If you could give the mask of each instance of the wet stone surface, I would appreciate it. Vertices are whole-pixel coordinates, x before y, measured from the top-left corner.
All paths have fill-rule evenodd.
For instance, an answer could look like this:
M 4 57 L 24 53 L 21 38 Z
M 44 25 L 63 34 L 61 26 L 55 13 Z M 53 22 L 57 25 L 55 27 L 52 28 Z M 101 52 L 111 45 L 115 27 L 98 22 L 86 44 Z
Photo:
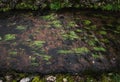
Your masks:
M 97 72 L 112 71 L 116 71 L 116 69 L 118 69 L 120 65 L 119 61 L 120 55 L 120 25 L 119 12 L 114 15 L 110 12 L 109 14 L 104 12 L 101 14 L 95 11 L 76 11 L 72 14 L 71 11 L 65 11 L 67 12 L 49 13 L 47 15 L 39 16 L 33 16 L 33 12 L 19 13 L 12 13 L 6 14 L 0 13 L 0 70 L 5 71 L 9 70 L 13 70 L 25 72 L 38 72 L 43 74 L 56 73 L 80 73 L 92 71 Z

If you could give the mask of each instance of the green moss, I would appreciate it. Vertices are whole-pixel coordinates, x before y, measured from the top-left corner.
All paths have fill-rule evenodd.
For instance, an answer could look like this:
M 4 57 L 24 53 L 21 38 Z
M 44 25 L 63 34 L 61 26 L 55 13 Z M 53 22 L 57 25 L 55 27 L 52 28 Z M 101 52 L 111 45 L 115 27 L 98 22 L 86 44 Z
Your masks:
M 77 48 L 73 49 L 74 52 L 78 54 L 82 54 L 90 52 L 88 51 L 90 50 L 86 47 L 80 47 L 82 48 Z
M 61 8 L 61 4 L 59 0 L 57 1 L 53 1 L 55 2 L 50 3 L 50 9 L 55 10 L 57 10 Z
M 94 47 L 92 48 L 96 51 L 101 51 L 105 52 L 107 50 L 103 47 Z
M 88 1 L 90 0 L 83 2 L 85 1 L 81 1 L 75 0 L 76 1 L 66 0 L 45 0 L 47 1 L 41 0 L 19 0 L 21 1 L 14 0 L 16 1 L 12 0 L 13 1 L 9 0 L 0 0 L 0 11 L 7 11 L 13 9 L 29 9 L 36 10 L 40 8 L 43 9 L 48 8 L 52 10 L 58 10 L 62 8 L 68 8 L 72 7 L 77 8 L 82 8 L 80 7 L 85 8 L 92 8 L 96 9 L 100 8 L 104 10 L 119 11 L 120 9 L 119 0 L 115 1 L 117 0 L 112 1 L 112 4 L 111 1 L 108 1 L 104 2 L 104 3 L 103 5 L 103 1 L 90 1 L 92 0 Z
M 34 53 L 35 56 L 39 56 L 43 58 L 43 60 L 46 60 L 47 61 L 51 59 L 52 57 L 50 55 L 38 53 Z
M 39 63 L 33 62 L 30 64 L 33 66 L 39 66 Z
M 101 38 L 101 42 L 105 43 L 109 43 L 110 41 L 107 39 L 103 38 L 102 40 Z
M 76 24 L 75 21 L 70 21 L 68 24 L 69 27 L 75 27 Z
M 33 5 L 32 2 L 28 3 L 22 2 L 16 5 L 16 9 L 28 9 L 37 10 L 38 8 L 38 6 Z
M 58 53 L 63 54 L 81 54 L 88 53 L 89 52 L 88 48 L 84 47 L 80 47 L 82 48 L 76 48 L 69 50 L 58 50 Z
M 92 30 L 96 30 L 97 29 L 96 25 L 91 25 L 93 26 L 90 26 L 91 31 Z
M 34 66 L 39 66 L 39 62 L 36 61 L 36 57 L 30 56 L 29 55 L 30 62 L 31 60 L 31 65 Z
M 45 42 L 46 41 L 34 41 L 30 44 L 31 48 L 32 46 L 37 48 L 41 48 Z
M 90 25 L 91 23 L 91 21 L 89 20 L 84 20 L 83 23 L 85 25 Z
M 96 42 L 96 41 L 91 39 L 91 40 L 88 41 L 88 44 L 91 46 L 95 46 Z
M 21 26 L 17 26 L 16 29 L 17 30 L 23 31 L 27 29 L 25 26 L 19 25 Z
M 68 34 L 64 34 L 62 35 L 64 40 L 72 40 L 79 39 L 79 37 L 74 31 L 70 31 Z
M 113 77 L 111 78 L 113 82 L 120 82 L 120 74 L 112 74 L 111 76 Z
M 117 28 L 118 31 L 120 31 L 120 25 L 118 25 Z
M 40 77 L 39 76 L 35 76 L 32 81 L 33 82 L 43 82 L 41 81 L 40 81 Z
M 18 76 L 17 79 L 19 79 L 23 78 L 28 74 L 24 73 L 18 73 L 17 76 Z
M 6 7 L 5 7 L 1 9 L 0 10 L 0 11 L 4 11 L 5 12 L 11 10 L 11 9 L 7 4 Z
M 87 26 L 84 26 L 85 29 L 90 30 L 91 30 L 91 28 Z
M 66 78 L 68 81 L 69 82 L 74 82 L 74 78 L 71 76 L 67 76 Z
M 107 19 L 109 17 L 104 15 L 98 14 L 94 14 L 93 16 L 100 18 Z
M 56 28 L 62 27 L 61 22 L 59 20 L 55 20 L 49 23 L 52 25 Z
M 76 32 L 80 33 L 83 32 L 82 30 L 78 29 L 76 29 Z
M 99 33 L 102 35 L 106 35 L 108 33 L 105 31 L 100 31 Z
M 111 78 L 107 76 L 103 74 L 101 80 L 101 82 L 114 82 L 110 79 Z
M 8 53 L 11 55 L 17 55 L 18 52 L 14 50 L 13 50 Z
M 13 80 L 12 82 L 19 82 L 17 80 Z
M 98 5 L 96 4 L 94 4 L 93 7 L 94 9 L 98 9 Z
M 74 52 L 71 50 L 58 50 L 58 53 L 63 54 L 69 54 Z
M 6 34 L 4 37 L 5 42 L 6 41 L 15 40 L 16 38 L 15 34 Z
M 100 58 L 101 56 L 98 54 L 92 54 L 92 57 L 96 59 L 96 58 Z
M 44 16 L 42 16 L 43 19 L 48 20 L 55 20 L 56 18 L 55 14 L 53 12 L 52 14 Z
M 114 33 L 119 34 L 120 34 L 120 31 L 118 31 L 114 30 Z
M 49 61 L 51 58 L 51 56 L 47 55 L 43 55 L 43 59 L 47 61 Z
M 112 27 L 114 26 L 112 24 L 108 24 L 105 26 Z
M 77 4 L 73 6 L 76 8 L 80 8 L 80 6 L 81 5 Z
M 64 79 L 65 75 L 57 74 L 56 77 L 56 82 L 63 82 L 63 77 Z
M 105 10 L 112 10 L 113 9 L 113 5 L 109 4 L 102 6 L 102 9 Z

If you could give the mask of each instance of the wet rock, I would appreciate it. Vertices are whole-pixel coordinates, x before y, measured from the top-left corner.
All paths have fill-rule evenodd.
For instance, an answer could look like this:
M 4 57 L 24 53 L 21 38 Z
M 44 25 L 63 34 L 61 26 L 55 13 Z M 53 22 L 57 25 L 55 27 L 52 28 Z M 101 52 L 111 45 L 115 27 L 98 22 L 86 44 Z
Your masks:
M 67 78 L 63 78 L 63 82 L 68 82 Z
M 27 77 L 25 78 L 23 78 L 19 81 L 22 82 L 30 82 L 31 78 Z
M 0 40 L 1 42 L 2 38 L 0 35 Z
M 5 78 L 6 82 L 11 82 L 12 80 L 12 75 L 6 75 Z
M 52 76 L 48 76 L 46 79 L 47 82 L 56 82 L 56 77 Z
M 0 80 L 0 82 L 3 82 L 3 80 Z
M 102 20 L 95 16 L 95 17 L 91 19 L 83 19 L 87 17 L 86 16 L 82 16 L 81 11 L 79 12 L 74 12 L 79 14 L 75 15 L 75 16 L 71 13 L 65 12 L 60 16 L 55 13 L 51 13 L 47 15 L 43 16 L 39 19 L 35 16 L 32 16 L 33 13 L 26 13 L 26 15 L 23 15 L 23 12 L 20 14 L 16 12 L 15 16 L 9 16 L 2 14 L 0 14 L 0 70 L 3 71 L 7 72 L 8 69 L 13 70 L 25 72 L 32 72 L 36 73 L 37 72 L 42 74 L 59 73 L 71 73 L 73 74 L 78 73 L 82 73 L 88 71 L 100 72 L 105 71 L 114 71 L 113 67 L 119 69 L 118 67 L 120 67 L 119 61 L 120 61 L 118 57 L 119 57 L 120 50 L 119 45 L 120 45 L 119 41 L 119 37 L 118 33 L 117 35 L 111 32 L 108 32 L 109 28 L 104 26 L 104 22 L 105 22 L 107 26 L 107 23 L 111 25 L 111 22 L 116 22 L 116 14 L 114 19 L 110 17 L 110 21 Z M 91 17 L 93 12 L 94 11 L 90 12 L 86 11 L 85 14 L 90 13 L 92 14 L 90 15 Z M 8 76 L 5 78 L 9 80 L 10 79 Z M 6 36 L 6 41 L 5 38 L 6 34 L 10 36 Z M 49 77 L 48 80 L 51 80 L 51 77 Z M 113 27 L 112 25 L 110 29 Z M 25 29 L 25 31 L 21 30 Z M 29 79 L 25 79 L 23 80 L 27 80 Z M 99 14 L 101 17 L 102 15 Z M 99 27 L 100 25 L 100 28 L 96 28 Z M 82 24 L 85 23 L 85 25 Z M 114 38 L 114 40 L 111 39 Z M 60 22 L 61 19 L 61 24 Z M 19 26 L 19 31 L 18 29 Z M 57 27 L 62 27 L 60 28 Z M 13 38 L 15 37 L 16 39 Z

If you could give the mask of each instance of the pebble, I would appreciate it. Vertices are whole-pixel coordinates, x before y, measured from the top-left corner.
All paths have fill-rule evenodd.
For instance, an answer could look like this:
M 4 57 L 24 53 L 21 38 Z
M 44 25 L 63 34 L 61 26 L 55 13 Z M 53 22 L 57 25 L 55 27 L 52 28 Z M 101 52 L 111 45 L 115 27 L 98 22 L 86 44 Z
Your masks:
M 95 62 L 93 59 L 92 63 L 94 64 Z
M 5 78 L 7 82 L 10 82 L 12 79 L 12 75 L 6 75 Z
M 2 40 L 2 37 L 0 37 L 0 40 Z
M 63 82 L 68 82 L 66 78 L 63 78 Z
M 0 82 L 3 82 L 3 80 L 0 80 Z
M 56 77 L 52 76 L 49 76 L 46 78 L 47 82 L 56 82 Z
M 30 82 L 31 79 L 28 77 L 24 78 L 23 78 L 19 81 L 22 82 Z

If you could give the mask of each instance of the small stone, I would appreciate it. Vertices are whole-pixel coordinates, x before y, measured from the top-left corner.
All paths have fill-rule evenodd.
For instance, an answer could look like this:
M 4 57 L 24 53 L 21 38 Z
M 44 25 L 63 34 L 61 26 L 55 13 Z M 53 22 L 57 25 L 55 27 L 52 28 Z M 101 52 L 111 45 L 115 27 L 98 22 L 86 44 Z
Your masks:
M 114 58 L 111 60 L 115 61 L 117 59 Z
M 47 82 L 56 82 L 56 77 L 52 76 L 49 76 L 46 78 Z
M 12 75 L 6 75 L 5 78 L 7 82 L 10 82 L 12 79 Z
M 0 82 L 3 82 L 3 80 L 0 80 Z
M 22 82 L 30 82 L 31 79 L 28 77 L 24 78 L 23 78 L 19 81 Z
M 93 65 L 95 62 L 96 61 L 92 61 Z
M 2 37 L 0 37 L 0 40 L 2 40 Z
M 63 78 L 63 82 L 68 82 L 66 78 Z

